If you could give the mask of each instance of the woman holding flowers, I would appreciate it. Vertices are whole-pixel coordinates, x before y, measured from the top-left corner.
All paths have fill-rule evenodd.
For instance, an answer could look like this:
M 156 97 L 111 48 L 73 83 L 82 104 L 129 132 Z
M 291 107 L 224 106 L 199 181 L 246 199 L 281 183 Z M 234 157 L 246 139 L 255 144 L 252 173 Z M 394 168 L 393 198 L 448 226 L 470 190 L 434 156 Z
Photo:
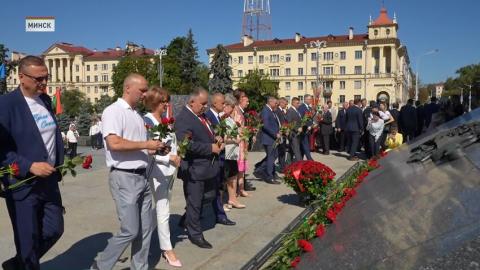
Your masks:
M 169 209 L 169 197 L 170 181 L 172 181 L 177 168 L 180 163 L 180 158 L 177 154 L 177 145 L 176 138 L 170 127 L 173 125 L 175 119 L 162 117 L 167 108 L 170 98 L 169 94 L 165 89 L 155 86 L 147 92 L 145 100 L 145 105 L 151 112 L 145 115 L 144 119 L 147 127 L 153 130 L 162 130 L 167 132 L 153 132 L 154 139 L 160 139 L 162 142 L 171 147 L 169 154 L 165 155 L 154 155 L 156 163 L 150 163 L 147 169 L 149 180 L 154 198 L 157 217 L 157 228 L 160 244 L 160 248 L 164 251 L 163 254 L 168 264 L 175 267 L 182 267 L 181 263 L 174 252 L 170 241 L 169 218 L 170 214 Z
M 239 144 L 239 153 L 237 161 L 238 169 L 237 182 L 238 180 L 238 195 L 244 197 L 248 197 L 249 195 L 245 190 L 245 173 L 247 170 L 247 160 L 248 146 L 248 142 L 244 137 Z M 239 123 L 241 132 L 246 128 L 244 114 L 244 110 L 249 106 L 249 100 L 245 93 L 238 91 L 239 94 L 236 97 L 237 101 L 237 105 L 232 115 L 233 120 L 237 123 Z

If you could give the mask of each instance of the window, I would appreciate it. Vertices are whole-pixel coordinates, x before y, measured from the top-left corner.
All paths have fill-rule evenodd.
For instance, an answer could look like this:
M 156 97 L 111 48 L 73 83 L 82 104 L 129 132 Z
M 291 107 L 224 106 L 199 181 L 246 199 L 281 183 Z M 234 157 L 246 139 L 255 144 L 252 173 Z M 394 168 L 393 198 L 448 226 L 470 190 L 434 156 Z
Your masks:
M 374 35 L 377 36 L 378 34 L 378 30 L 376 28 L 374 31 Z
M 303 62 L 304 55 L 302 54 L 304 53 L 299 53 L 298 56 L 298 62 Z
M 379 74 L 379 66 L 375 66 L 374 68 L 374 72 L 375 74 Z
M 237 73 L 238 77 L 243 77 L 243 70 L 238 70 Z
M 75 65 L 75 68 L 76 72 L 79 72 L 79 67 L 80 69 L 79 65 Z
M 252 74 L 253 72 L 253 70 L 249 69 L 248 72 L 248 74 Z
M 102 70 L 108 70 L 108 64 L 102 64 Z
M 315 53 L 311 53 L 311 61 L 317 61 L 317 53 L 313 52 Z
M 324 84 L 324 88 L 327 90 L 331 90 L 333 87 L 333 81 L 325 81 Z
M 90 94 L 90 86 L 87 86 L 87 94 Z
M 104 93 L 108 93 L 108 87 L 102 87 L 102 92 Z
M 96 74 L 94 77 L 94 82 L 98 82 L 98 76 Z
M 344 66 L 340 66 L 340 75 L 345 75 L 346 73 L 346 67 Z
M 345 81 L 340 81 L 340 87 L 338 88 L 342 89 L 345 89 L 346 84 Z
M 304 84 L 303 86 L 303 82 L 298 82 L 298 90 L 303 90 Z
M 238 64 L 243 64 L 243 56 L 239 56 L 238 59 Z
M 94 88 L 94 93 L 97 94 L 98 94 L 98 88 L 96 85 Z
M 108 75 L 102 75 L 102 81 L 107 82 L 108 82 Z
M 87 82 L 90 82 L 90 76 L 87 76 Z
M 346 60 L 346 52 L 345 51 L 341 51 L 340 54 L 340 60 Z
M 248 64 L 253 64 L 253 56 L 248 56 Z
M 78 83 L 80 81 L 80 77 L 78 76 L 76 76 L 76 82 Z
M 285 82 L 285 89 L 287 90 L 291 90 L 291 82 Z
M 332 75 L 333 73 L 333 67 L 323 67 L 323 71 L 324 75 Z
M 298 75 L 301 76 L 303 75 L 303 68 L 298 68 Z
M 362 87 L 362 81 L 358 80 L 357 80 L 355 81 L 354 82 L 354 89 L 361 89 Z
M 360 100 L 361 99 L 361 95 L 354 95 L 354 100 Z
M 280 75 L 279 70 L 280 69 L 270 69 L 270 76 L 274 77 L 278 77 Z
M 284 97 L 286 98 L 288 103 L 290 103 L 291 99 L 292 98 L 288 95 Z
M 386 35 L 390 35 L 390 29 L 386 29 Z
M 264 75 L 264 69 L 259 69 L 259 71 L 260 75 Z
M 303 102 L 303 95 L 301 95 L 297 97 L 300 99 L 300 102 Z
M 312 67 L 311 70 L 311 75 L 317 75 L 317 68 L 316 67 Z
M 355 52 L 355 59 L 362 59 L 362 51 L 360 50 L 356 51 Z
M 16 86 L 17 82 L 17 79 L 14 79 L 14 83 Z
M 291 62 L 291 54 L 286 54 L 285 57 L 285 62 Z
M 49 87 L 49 93 L 52 94 L 52 87 Z
M 358 74 L 362 74 L 362 66 L 355 66 L 354 69 L 354 73 L 358 75 Z
M 374 50 L 373 49 L 372 54 L 375 59 L 379 59 L 380 55 L 380 50 Z
M 87 65 L 86 68 L 87 71 L 90 71 L 90 65 Z
M 291 76 L 291 69 L 290 68 L 286 68 L 285 71 L 285 76 Z
M 312 81 L 311 84 L 311 89 L 316 89 L 317 87 L 317 83 L 314 81 Z
M 259 58 L 259 63 L 264 63 L 264 55 L 260 55 Z
M 279 55 L 277 54 L 273 55 L 270 55 L 270 63 L 278 63 L 279 61 Z
M 94 71 L 97 71 L 98 69 L 98 65 L 96 63 L 94 66 Z
M 95 103 L 98 102 L 98 98 L 95 98 Z
M 89 97 L 87 98 L 88 102 L 91 102 L 91 98 Z
M 112 64 L 112 70 L 115 69 L 116 65 L 117 64 Z
M 339 101 L 340 103 L 344 103 L 345 101 L 345 95 L 339 95 Z
M 324 61 L 334 60 L 333 59 L 333 52 L 324 52 Z

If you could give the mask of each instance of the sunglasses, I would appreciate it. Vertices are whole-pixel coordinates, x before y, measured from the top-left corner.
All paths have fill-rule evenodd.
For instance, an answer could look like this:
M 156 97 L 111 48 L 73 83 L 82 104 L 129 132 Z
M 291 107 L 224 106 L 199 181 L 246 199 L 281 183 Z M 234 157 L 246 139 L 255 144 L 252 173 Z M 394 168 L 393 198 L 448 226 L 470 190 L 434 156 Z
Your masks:
M 44 81 L 48 81 L 50 78 L 50 74 L 45 75 L 47 76 L 35 77 L 33 76 L 25 73 L 21 73 L 24 75 L 34 80 L 38 83 L 42 83 Z

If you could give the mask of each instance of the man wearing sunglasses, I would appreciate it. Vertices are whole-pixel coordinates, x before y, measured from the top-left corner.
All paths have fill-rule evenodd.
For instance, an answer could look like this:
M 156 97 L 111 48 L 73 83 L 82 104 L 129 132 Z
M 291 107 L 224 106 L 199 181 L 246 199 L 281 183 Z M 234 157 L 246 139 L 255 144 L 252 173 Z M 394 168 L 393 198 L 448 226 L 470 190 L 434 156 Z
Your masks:
M 63 163 L 63 144 L 62 137 L 52 110 L 50 97 L 44 93 L 48 78 L 48 71 L 43 59 L 35 56 L 26 56 L 19 62 L 19 75 L 20 85 L 16 90 L 0 97 L 0 168 L 16 163 L 19 168 L 19 175 L 11 177 L 7 175 L 1 179 L 6 190 L 5 194 L 7 206 L 13 228 L 17 255 L 2 264 L 3 269 L 40 269 L 39 262 L 40 258 L 53 246 L 63 233 L 63 208 L 58 183 L 61 179 L 61 173 L 54 168 Z M 10 185 L 32 176 L 36 176 L 25 185 L 12 190 L 7 189 Z

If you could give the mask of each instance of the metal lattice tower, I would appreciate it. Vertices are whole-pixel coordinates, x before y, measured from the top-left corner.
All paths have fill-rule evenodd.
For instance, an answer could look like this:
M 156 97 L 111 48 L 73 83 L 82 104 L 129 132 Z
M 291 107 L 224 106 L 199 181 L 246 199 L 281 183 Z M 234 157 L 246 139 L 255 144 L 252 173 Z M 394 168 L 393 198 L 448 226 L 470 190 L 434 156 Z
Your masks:
M 271 39 L 272 33 L 270 6 L 270 0 L 244 0 L 243 22 L 242 29 L 242 36 L 246 35 L 251 36 L 255 40 L 262 40 Z

